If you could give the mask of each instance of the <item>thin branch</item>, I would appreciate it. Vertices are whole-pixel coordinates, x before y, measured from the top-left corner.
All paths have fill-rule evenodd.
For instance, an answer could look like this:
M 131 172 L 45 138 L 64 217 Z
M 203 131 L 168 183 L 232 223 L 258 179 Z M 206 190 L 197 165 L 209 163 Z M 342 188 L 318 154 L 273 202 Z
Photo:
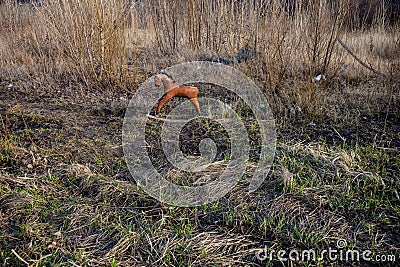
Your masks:
M 358 62 L 364 67 L 366 68 L 375 74 L 391 81 L 394 82 L 400 83 L 400 80 L 396 79 L 397 78 L 390 77 L 384 74 L 369 66 L 355 55 L 355 53 L 350 50 L 339 37 L 336 37 L 337 40 L 344 49 Z

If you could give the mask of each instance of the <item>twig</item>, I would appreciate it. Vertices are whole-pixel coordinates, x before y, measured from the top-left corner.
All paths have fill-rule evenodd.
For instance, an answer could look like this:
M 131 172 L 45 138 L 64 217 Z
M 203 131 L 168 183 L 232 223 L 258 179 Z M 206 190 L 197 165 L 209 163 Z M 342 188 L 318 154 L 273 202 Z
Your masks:
M 20 260 L 28 266 L 29 266 L 29 263 L 22 258 L 22 257 L 18 255 L 14 249 L 11 249 L 12 253 Z
M 358 62 L 364 67 L 366 68 L 375 74 L 391 81 L 394 82 L 400 83 L 400 80 L 393 78 L 395 77 L 390 77 L 384 74 L 369 66 L 355 55 L 355 53 L 350 50 L 339 37 L 336 37 L 337 40 L 342 47 Z
M 342 141 L 345 142 L 346 140 L 346 138 L 342 137 L 338 131 L 333 127 L 332 126 L 333 129 Z

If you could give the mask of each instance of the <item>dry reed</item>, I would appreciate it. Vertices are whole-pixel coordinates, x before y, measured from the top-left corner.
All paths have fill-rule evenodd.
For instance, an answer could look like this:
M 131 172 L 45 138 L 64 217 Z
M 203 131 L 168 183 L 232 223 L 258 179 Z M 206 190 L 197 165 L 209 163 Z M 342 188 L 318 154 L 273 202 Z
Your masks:
M 99 0 L 71 1 L 61 0 L 57 1 L 46 1 L 40 6 L 17 6 L 7 3 L 0 6 L 0 55 L 0 69 L 4 80 L 23 79 L 35 79 L 43 86 L 53 87 L 68 84 L 83 84 L 86 90 L 109 91 L 115 88 L 133 91 L 136 85 L 151 73 L 173 64 L 191 60 L 209 59 L 213 55 L 233 57 L 243 48 L 253 52 L 250 62 L 235 66 L 256 81 L 270 99 L 278 113 L 299 110 L 314 112 L 324 103 L 324 88 L 341 75 L 354 79 L 369 73 L 356 63 L 337 43 L 335 38 L 339 36 L 363 59 L 378 70 L 393 76 L 398 75 L 398 53 L 400 44 L 398 31 L 386 29 L 388 24 L 385 6 L 369 1 L 371 7 L 375 8 L 371 29 L 365 30 L 366 18 L 355 17 L 355 1 L 333 1 L 298 0 L 291 6 L 284 6 L 282 1 L 238 1 L 216 0 L 169 1 L 165 0 L 145 1 L 105 1 Z M 311 79 L 321 73 L 331 82 L 318 85 Z M 357 27 L 357 31 L 348 32 Z

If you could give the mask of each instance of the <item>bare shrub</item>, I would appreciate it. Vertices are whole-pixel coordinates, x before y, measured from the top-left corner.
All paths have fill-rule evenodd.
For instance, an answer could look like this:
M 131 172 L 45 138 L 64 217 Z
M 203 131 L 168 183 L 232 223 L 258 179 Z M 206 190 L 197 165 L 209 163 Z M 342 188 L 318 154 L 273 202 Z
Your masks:
M 60 0 L 56 1 L 45 1 L 40 5 L 17 6 L 7 2 L 0 6 L 0 51 L 1 55 L 0 66 L 4 77 L 11 79 L 35 77 L 35 81 L 42 86 L 50 88 L 72 82 L 89 90 L 93 88 L 106 92 L 113 88 L 134 90 L 134 86 L 150 74 L 173 64 L 194 60 L 210 60 L 214 55 L 230 59 L 236 57 L 240 51 L 248 51 L 250 56 L 245 61 L 227 60 L 253 79 L 264 91 L 278 113 L 284 112 L 294 115 L 301 111 L 315 113 L 324 102 L 325 91 L 333 79 L 342 73 L 344 66 L 350 65 L 354 76 L 370 73 L 351 58 L 346 51 L 337 45 L 336 37 L 340 36 L 358 56 L 379 71 L 395 75 L 399 35 L 395 28 L 391 31 L 387 30 L 388 5 L 375 1 L 325 1 L 308 0 L 286 1 L 279 0 L 263 1 L 194 0 L 188 1 L 169 1 L 165 0 L 143 1 Z M 367 20 L 359 16 L 366 5 L 372 13 L 372 28 L 366 31 Z M 313 77 L 321 74 L 327 77 L 327 82 L 313 83 Z

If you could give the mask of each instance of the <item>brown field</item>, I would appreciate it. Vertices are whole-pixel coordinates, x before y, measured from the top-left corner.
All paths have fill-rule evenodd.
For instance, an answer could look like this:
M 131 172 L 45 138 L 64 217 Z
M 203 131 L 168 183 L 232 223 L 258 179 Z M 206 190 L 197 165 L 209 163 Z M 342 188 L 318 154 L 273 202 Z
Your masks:
M 0 266 L 288 266 L 395 266 L 400 259 L 400 155 L 400 32 L 398 4 L 394 1 L 332 1 L 298 0 L 289 8 L 280 1 L 199 0 L 177 1 L 58 0 L 29 5 L 18 5 L 11 1 L 0 1 Z M 277 133 L 275 160 L 267 179 L 257 191 L 249 193 L 243 180 L 226 196 L 210 204 L 191 208 L 175 207 L 161 203 L 144 192 L 131 177 L 122 150 L 122 129 L 125 111 L 131 98 L 142 83 L 156 73 L 176 63 L 213 59 L 228 63 L 252 79 L 264 94 L 274 114 Z M 346 250 L 371 251 L 371 261 L 334 259 L 279 261 L 278 250 L 301 252 L 312 249 L 319 255 L 330 247 L 336 250 L 338 240 L 347 240 Z M 200 133 L 197 121 L 187 127 L 182 148 L 190 155 L 198 153 L 197 145 L 204 135 L 210 135 L 227 147 L 223 129 L 212 123 L 202 125 Z M 159 142 L 160 126 L 153 121 L 149 121 L 146 133 L 154 163 L 162 169 L 166 165 Z M 232 97 L 216 86 L 198 83 L 201 95 L 228 100 Z M 168 178 L 178 183 L 187 183 L 186 177 L 178 171 L 164 169 Z M 251 137 L 257 139 L 257 129 L 250 117 L 245 123 Z M 266 247 L 274 256 L 261 261 L 255 256 Z M 174 98 L 163 110 L 164 115 L 183 101 Z M 250 156 L 246 177 L 252 175 L 251 169 L 255 163 Z M 312 79 L 321 73 L 327 78 L 318 82 Z M 221 160 L 230 159 L 227 151 L 218 155 Z M 209 176 L 218 175 L 218 170 L 210 169 Z M 349 48 L 350 52 L 339 44 L 337 37 Z

